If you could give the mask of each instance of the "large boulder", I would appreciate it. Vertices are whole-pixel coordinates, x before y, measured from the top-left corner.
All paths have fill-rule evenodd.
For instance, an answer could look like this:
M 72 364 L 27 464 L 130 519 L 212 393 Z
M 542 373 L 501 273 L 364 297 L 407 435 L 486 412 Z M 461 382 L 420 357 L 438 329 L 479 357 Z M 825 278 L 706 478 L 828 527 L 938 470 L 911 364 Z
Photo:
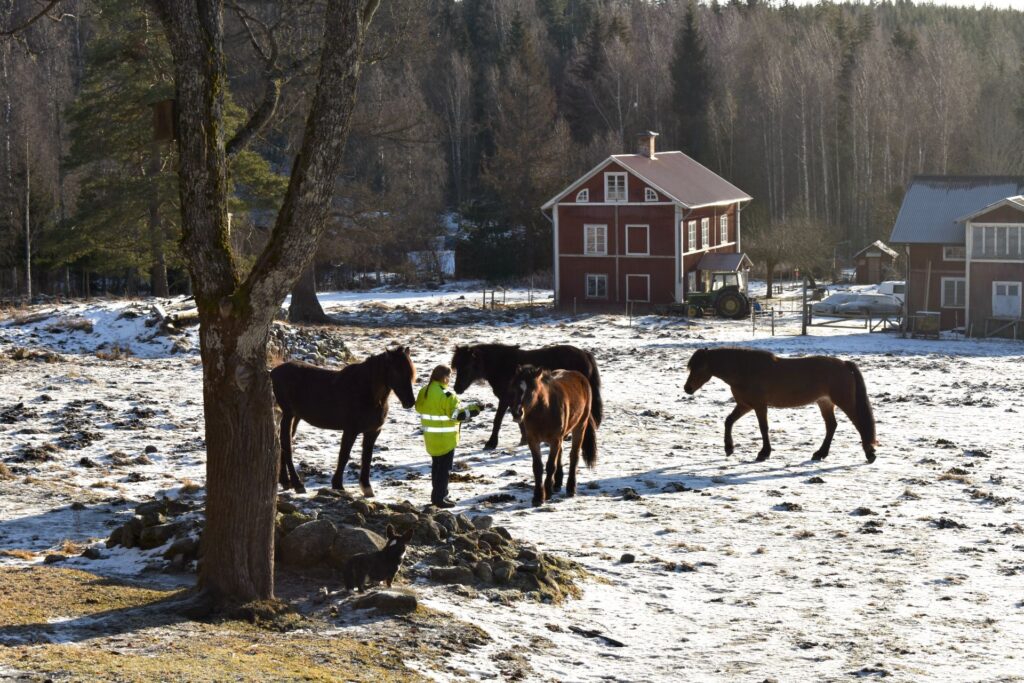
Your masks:
M 470 585 L 474 583 L 474 576 L 473 571 L 468 567 L 460 566 L 454 567 L 432 567 L 430 570 L 430 579 L 439 583 Z
M 283 563 L 295 566 L 309 566 L 321 563 L 328 556 L 337 535 L 337 530 L 332 522 L 326 520 L 315 520 L 301 524 L 285 536 L 282 540 L 279 552 L 279 557 Z
M 364 553 L 374 552 L 384 547 L 386 540 L 374 532 L 364 528 L 343 526 L 337 529 L 328 551 L 328 558 L 331 565 L 340 568 L 354 555 Z

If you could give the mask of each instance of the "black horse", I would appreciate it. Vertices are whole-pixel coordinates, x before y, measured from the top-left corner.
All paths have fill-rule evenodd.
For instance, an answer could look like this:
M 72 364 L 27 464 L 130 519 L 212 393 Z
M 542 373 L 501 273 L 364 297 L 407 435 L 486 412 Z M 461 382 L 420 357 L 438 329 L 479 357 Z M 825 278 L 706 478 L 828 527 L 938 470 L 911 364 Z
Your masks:
M 491 435 L 483 448 L 496 449 L 502 419 L 509 406 L 509 392 L 512 380 L 519 366 L 529 365 L 548 370 L 574 370 L 584 375 L 591 386 L 592 398 L 591 413 L 597 426 L 602 422 L 602 405 L 598 367 L 592 353 L 570 345 L 556 345 L 533 350 L 523 350 L 516 346 L 497 344 L 482 344 L 469 346 L 456 346 L 451 365 L 456 372 L 455 391 L 462 394 L 473 382 L 487 381 L 498 400 L 498 404 Z M 522 438 L 525 444 L 525 434 L 520 426 Z
M 372 450 L 388 412 L 388 398 L 393 390 L 405 408 L 413 407 L 415 400 L 413 389 L 416 373 L 407 347 L 396 347 L 340 370 L 333 370 L 298 362 L 283 363 L 270 372 L 276 400 L 282 411 L 280 439 L 281 443 L 281 463 L 279 480 L 284 490 L 293 487 L 299 494 L 306 490 L 293 465 L 291 440 L 301 419 L 316 427 L 343 431 L 337 468 L 332 480 L 332 489 L 343 489 L 343 474 L 357 435 L 363 434 L 360 483 L 364 496 L 373 497 L 373 491 L 369 481 Z

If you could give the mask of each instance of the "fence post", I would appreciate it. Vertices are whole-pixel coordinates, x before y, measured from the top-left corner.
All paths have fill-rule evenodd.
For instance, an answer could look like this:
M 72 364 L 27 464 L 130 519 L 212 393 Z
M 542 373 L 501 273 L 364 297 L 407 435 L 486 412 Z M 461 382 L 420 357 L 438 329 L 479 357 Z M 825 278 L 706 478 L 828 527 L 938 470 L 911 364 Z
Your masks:
M 771 314 L 771 334 L 774 338 L 775 334 L 775 310 L 773 306 L 770 312 Z
M 807 278 L 804 274 L 802 281 L 802 302 L 801 315 L 802 321 L 801 332 L 801 336 L 807 336 L 808 318 L 807 293 Z
M 483 295 L 482 306 L 483 310 L 486 310 L 487 306 L 487 291 L 485 287 L 483 291 Z

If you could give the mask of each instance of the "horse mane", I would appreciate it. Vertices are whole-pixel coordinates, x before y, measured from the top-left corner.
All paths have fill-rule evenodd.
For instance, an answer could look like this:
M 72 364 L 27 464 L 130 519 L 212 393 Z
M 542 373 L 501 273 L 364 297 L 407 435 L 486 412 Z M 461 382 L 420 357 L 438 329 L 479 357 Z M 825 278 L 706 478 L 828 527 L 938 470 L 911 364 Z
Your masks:
M 769 351 L 744 347 L 724 346 L 711 349 L 705 348 L 700 349 L 691 356 L 688 367 L 692 368 L 697 361 L 698 357 L 707 357 L 707 362 L 714 368 L 730 367 L 735 368 L 760 368 L 777 361 L 778 357 Z

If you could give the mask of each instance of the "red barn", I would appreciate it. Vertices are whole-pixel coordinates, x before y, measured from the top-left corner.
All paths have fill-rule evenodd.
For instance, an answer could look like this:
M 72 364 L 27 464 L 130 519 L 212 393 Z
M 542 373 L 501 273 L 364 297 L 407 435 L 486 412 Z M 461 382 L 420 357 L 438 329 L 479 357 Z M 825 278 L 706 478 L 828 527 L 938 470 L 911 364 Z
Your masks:
M 1019 337 L 1023 334 L 1022 297 L 1024 286 L 1024 195 L 1024 178 L 996 176 L 917 176 L 910 184 L 892 232 L 890 244 L 901 244 L 907 256 L 906 308 L 915 325 L 928 313 L 938 318 L 940 329 L 960 328 L 972 336 L 1001 335 Z
M 686 292 L 702 288 L 706 271 L 698 267 L 702 257 L 710 253 L 739 253 L 741 244 L 741 207 L 753 198 L 679 151 L 655 152 L 656 132 L 640 135 L 640 153 L 611 155 L 541 207 L 553 223 L 554 279 L 556 305 L 565 308 L 617 308 L 629 301 L 643 306 L 684 301 Z

